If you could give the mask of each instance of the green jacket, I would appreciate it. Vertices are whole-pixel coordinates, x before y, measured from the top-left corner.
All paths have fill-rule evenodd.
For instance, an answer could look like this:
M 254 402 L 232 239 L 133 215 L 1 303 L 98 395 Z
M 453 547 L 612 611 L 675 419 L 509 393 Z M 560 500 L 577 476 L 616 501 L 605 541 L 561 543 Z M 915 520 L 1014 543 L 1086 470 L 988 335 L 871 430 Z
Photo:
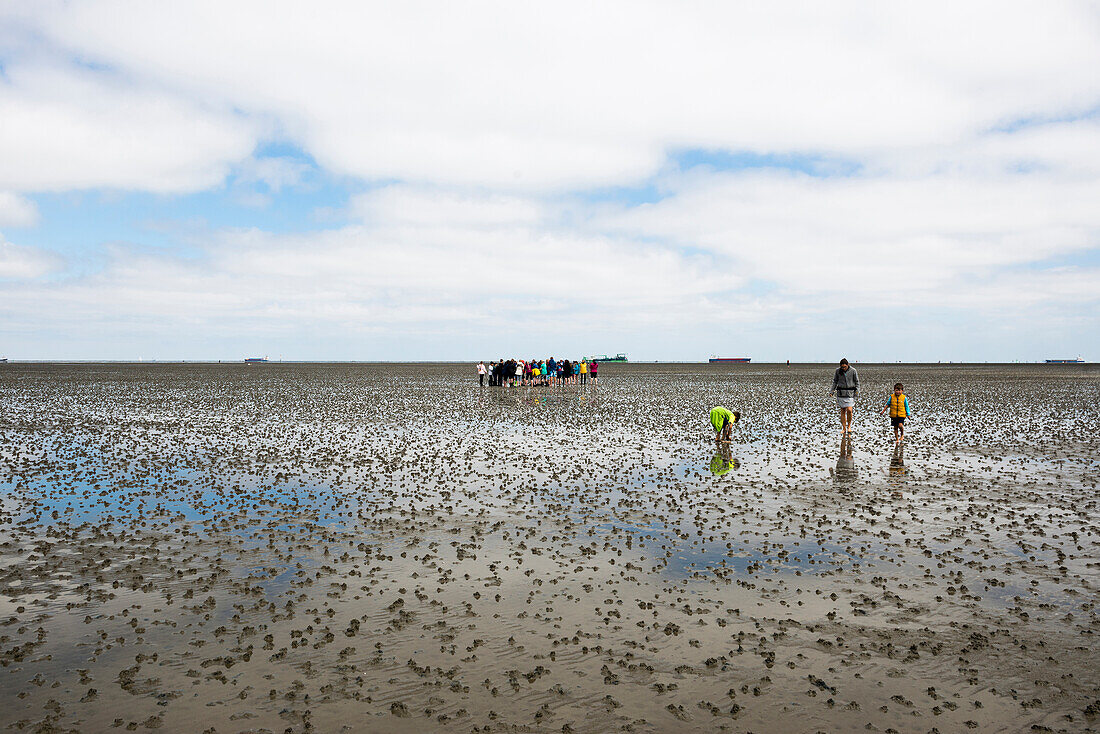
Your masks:
M 723 423 L 727 421 L 732 424 L 735 420 L 733 413 L 722 406 L 716 406 L 710 410 L 710 421 L 716 432 L 721 431 L 723 427 Z

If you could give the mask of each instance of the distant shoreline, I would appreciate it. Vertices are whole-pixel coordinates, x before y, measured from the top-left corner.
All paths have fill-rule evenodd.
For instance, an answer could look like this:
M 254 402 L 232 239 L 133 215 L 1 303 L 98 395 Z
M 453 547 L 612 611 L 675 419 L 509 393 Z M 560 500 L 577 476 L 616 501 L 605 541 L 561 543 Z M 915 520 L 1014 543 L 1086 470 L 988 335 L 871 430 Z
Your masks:
M 33 359 L 23 360 L 9 359 L 0 365 L 49 365 L 89 365 L 104 364 L 146 366 L 167 365 L 219 365 L 263 368 L 279 365 L 476 365 L 478 360 L 274 360 L 260 363 L 247 363 L 243 360 L 133 360 Z M 619 366 L 654 365 L 698 365 L 734 371 L 766 366 L 835 365 L 835 360 L 785 362 L 755 361 L 751 363 L 732 363 L 712 364 L 707 361 L 655 360 L 649 361 L 634 360 L 627 362 L 612 362 L 606 364 Z M 861 362 L 852 360 L 853 365 L 877 366 L 898 365 L 933 366 L 972 366 L 989 365 L 1000 366 L 1023 365 L 1041 365 L 1053 367 L 1083 366 L 1097 364 L 1093 362 L 1048 363 L 1043 360 L 1006 362 L 1002 361 L 903 361 L 893 362 L 867 361 Z

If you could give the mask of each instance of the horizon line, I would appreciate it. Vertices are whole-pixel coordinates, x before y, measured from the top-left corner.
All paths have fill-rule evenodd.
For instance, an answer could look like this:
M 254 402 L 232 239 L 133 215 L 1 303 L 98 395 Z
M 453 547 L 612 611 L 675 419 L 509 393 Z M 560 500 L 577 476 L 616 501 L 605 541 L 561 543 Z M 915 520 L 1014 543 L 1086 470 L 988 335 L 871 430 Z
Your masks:
M 128 364 L 139 365 L 162 364 L 217 364 L 251 366 L 259 366 L 279 364 L 438 364 L 442 365 L 463 364 L 475 365 L 484 360 L 457 359 L 404 359 L 370 360 L 342 359 L 269 360 L 262 362 L 246 362 L 244 358 L 236 359 L 85 359 L 78 358 L 56 359 L 14 359 L 6 358 L 0 364 Z M 879 365 L 912 364 L 917 365 L 929 365 L 944 364 L 967 365 L 993 364 L 1000 365 L 1023 364 L 1096 364 L 1088 360 L 1076 361 L 1071 360 L 1050 362 L 1044 359 L 1032 360 L 1019 359 L 1010 361 L 998 360 L 973 361 L 969 360 L 902 360 L 892 361 L 851 359 L 850 364 Z M 721 363 L 731 369 L 765 365 L 837 364 L 838 360 L 790 360 L 770 361 L 763 360 L 746 363 Z M 707 360 L 634 360 L 619 362 L 608 362 L 604 364 L 712 364 Z

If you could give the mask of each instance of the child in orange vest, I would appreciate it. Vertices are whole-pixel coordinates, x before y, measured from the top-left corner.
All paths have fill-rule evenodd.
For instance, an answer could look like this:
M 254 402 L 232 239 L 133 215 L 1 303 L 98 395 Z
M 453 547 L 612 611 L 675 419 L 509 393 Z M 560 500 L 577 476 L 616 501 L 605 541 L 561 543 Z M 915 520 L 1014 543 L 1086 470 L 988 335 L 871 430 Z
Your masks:
M 911 416 L 911 411 L 908 399 L 903 390 L 903 386 L 900 382 L 895 384 L 893 394 L 889 396 L 888 400 L 879 413 L 884 414 L 889 411 L 892 425 L 894 430 L 896 443 L 901 443 L 904 438 L 904 424 L 907 418 Z

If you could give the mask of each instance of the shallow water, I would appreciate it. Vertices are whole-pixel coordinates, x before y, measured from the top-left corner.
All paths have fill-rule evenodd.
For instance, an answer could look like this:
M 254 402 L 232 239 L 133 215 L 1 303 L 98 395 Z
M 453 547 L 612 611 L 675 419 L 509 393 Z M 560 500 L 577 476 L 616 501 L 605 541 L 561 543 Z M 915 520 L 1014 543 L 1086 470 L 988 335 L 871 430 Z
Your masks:
M 24 365 L 0 367 L 0 725 L 16 730 L 321 731 L 904 731 L 1089 731 L 1100 727 L 1100 662 L 1097 655 L 1100 519 L 1096 427 L 1100 372 L 1091 366 L 858 365 L 864 388 L 851 445 L 842 445 L 828 392 L 830 366 L 605 365 L 598 387 L 479 389 L 469 365 Z M 900 378 L 917 413 L 902 452 L 874 406 Z M 718 402 L 744 412 L 728 452 L 716 451 L 706 413 Z

